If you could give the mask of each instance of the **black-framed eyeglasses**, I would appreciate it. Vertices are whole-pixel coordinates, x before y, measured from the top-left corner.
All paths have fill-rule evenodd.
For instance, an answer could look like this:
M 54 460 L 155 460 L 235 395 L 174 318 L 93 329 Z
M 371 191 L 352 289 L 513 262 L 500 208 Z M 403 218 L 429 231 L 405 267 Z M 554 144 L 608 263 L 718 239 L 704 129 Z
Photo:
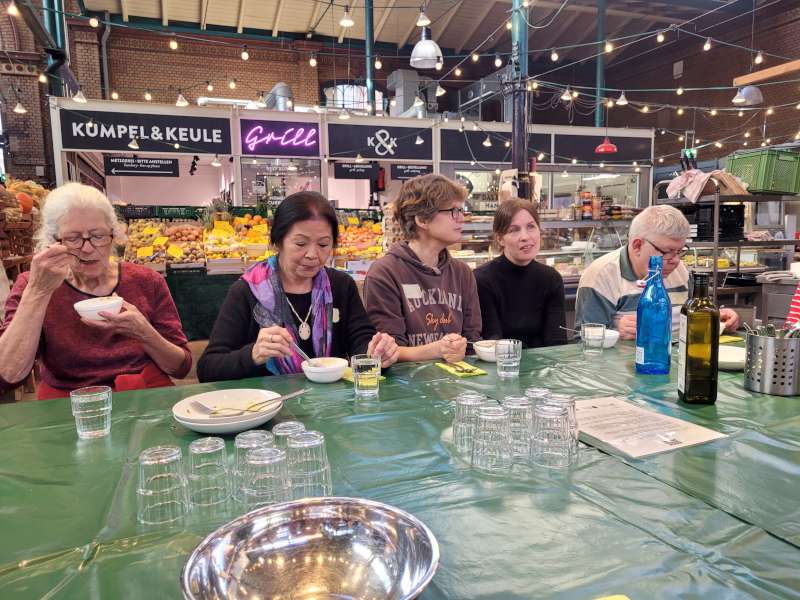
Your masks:
M 463 217 L 465 213 L 464 209 L 460 207 L 455 206 L 448 209 L 441 209 L 437 212 L 449 212 L 453 220 L 458 220 L 458 218 Z
M 60 238 L 55 238 L 55 240 L 70 249 L 81 249 L 87 240 L 96 249 L 107 247 L 111 242 L 113 238 L 113 234 L 95 234 L 88 236 L 67 236 Z
M 645 241 L 651 245 L 655 250 L 661 254 L 663 258 L 667 259 L 676 258 L 674 257 L 680 258 L 684 257 L 689 251 L 689 248 L 685 246 L 679 250 L 675 251 L 676 250 L 665 251 L 649 240 L 645 238 L 644 242 Z

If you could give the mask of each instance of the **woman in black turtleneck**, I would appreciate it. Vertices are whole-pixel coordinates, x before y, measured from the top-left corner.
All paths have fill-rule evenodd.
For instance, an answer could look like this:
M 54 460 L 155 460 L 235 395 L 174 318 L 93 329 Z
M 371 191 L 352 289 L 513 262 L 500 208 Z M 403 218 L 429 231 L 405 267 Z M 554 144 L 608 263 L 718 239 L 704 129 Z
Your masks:
M 538 213 L 531 203 L 520 199 L 511 199 L 501 204 L 496 213 L 493 224 L 494 245 L 503 251 L 500 256 L 475 270 L 483 323 L 482 335 L 484 339 L 520 339 L 525 348 L 531 348 L 563 344 L 567 342 L 566 330 L 559 328 L 565 326 L 564 286 L 561 276 L 556 270 L 534 261 L 540 249 L 540 234 Z

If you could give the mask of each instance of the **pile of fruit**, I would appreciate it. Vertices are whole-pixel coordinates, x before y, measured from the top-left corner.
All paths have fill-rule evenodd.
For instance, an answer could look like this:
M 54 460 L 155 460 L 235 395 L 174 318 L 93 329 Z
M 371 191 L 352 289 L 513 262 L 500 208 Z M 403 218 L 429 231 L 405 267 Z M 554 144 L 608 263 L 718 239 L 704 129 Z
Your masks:
M 247 236 L 253 228 L 260 225 L 265 227 L 268 232 L 268 220 L 260 215 L 253 215 L 248 213 L 241 217 L 235 217 L 234 220 L 233 225 L 235 233 L 239 238 L 243 238 Z
M 167 259 L 170 264 L 185 264 L 204 263 L 205 259 L 205 253 L 203 239 L 203 230 L 199 224 L 195 222 L 180 222 L 173 224 L 166 228 L 165 234 L 169 239 L 169 243 L 166 249 L 167 255 Z
M 206 256 L 206 260 L 227 259 L 241 259 L 242 255 L 242 247 L 237 240 L 232 226 L 226 222 L 215 222 L 214 229 L 204 232 L 204 240 Z
M 136 264 L 145 265 L 166 266 L 166 251 L 169 239 L 165 234 L 165 224 L 160 221 L 149 219 L 137 219 L 129 221 L 128 230 L 128 240 L 123 259 Z
M 5 189 L 0 188 L 0 209 L 3 213 L 7 223 L 23 223 L 30 222 L 35 227 L 39 221 L 39 211 L 48 192 L 44 187 L 33 181 L 29 180 L 24 181 L 9 176 Z
M 375 259 L 383 254 L 382 239 L 382 224 L 366 221 L 362 224 L 339 225 L 339 243 L 334 255 L 347 260 L 366 260 Z

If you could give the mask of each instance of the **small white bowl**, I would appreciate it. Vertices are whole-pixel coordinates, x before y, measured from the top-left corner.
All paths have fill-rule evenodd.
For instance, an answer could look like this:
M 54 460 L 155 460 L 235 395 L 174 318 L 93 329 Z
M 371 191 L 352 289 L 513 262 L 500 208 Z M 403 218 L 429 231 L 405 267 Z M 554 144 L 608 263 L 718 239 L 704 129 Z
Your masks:
M 310 381 L 318 383 L 331 383 L 341 379 L 348 365 L 348 361 L 342 358 L 330 357 L 324 357 L 311 359 L 315 366 L 311 366 L 308 361 L 304 361 L 301 365 L 305 375 Z
M 496 362 L 495 350 L 496 344 L 496 340 L 482 340 L 477 342 L 473 343 L 474 350 L 479 359 L 488 362 Z
M 603 348 L 606 349 L 614 347 L 617 342 L 618 342 L 620 335 L 619 331 L 611 329 L 606 329 L 603 342 Z
M 88 299 L 75 303 L 74 308 L 83 319 L 97 321 L 104 321 L 103 317 L 99 316 L 99 312 L 107 312 L 113 314 L 117 314 L 121 312 L 123 302 L 123 298 L 118 296 L 107 296 Z

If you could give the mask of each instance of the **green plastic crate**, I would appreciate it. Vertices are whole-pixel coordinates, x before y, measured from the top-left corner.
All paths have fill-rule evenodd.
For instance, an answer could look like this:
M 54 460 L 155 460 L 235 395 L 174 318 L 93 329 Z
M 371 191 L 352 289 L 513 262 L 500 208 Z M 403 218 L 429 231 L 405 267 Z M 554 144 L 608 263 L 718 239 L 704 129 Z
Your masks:
M 738 151 L 728 158 L 727 170 L 749 184 L 748 190 L 752 193 L 768 193 L 795 194 L 800 192 L 800 154 L 789 150 L 767 149 L 760 149 L 749 151 Z
M 155 209 L 156 217 L 164 219 L 194 220 L 198 218 L 198 212 L 196 207 L 178 206 L 157 206 Z

